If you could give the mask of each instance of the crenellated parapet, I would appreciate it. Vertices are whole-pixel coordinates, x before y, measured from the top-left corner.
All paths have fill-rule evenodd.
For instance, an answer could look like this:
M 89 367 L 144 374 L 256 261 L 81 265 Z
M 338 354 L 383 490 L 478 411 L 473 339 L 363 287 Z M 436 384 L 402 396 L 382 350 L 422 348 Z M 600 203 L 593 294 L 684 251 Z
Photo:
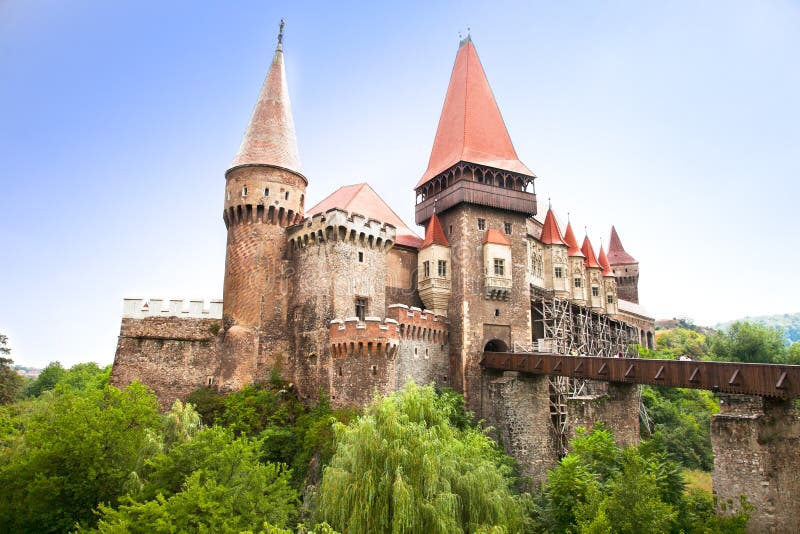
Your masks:
M 399 325 L 397 321 L 389 318 L 382 320 L 378 317 L 366 317 L 363 322 L 356 317 L 351 317 L 344 320 L 339 319 L 331 321 L 329 331 L 331 354 L 334 358 L 340 358 L 356 356 L 386 356 L 390 358 L 394 357 L 401 338 Z
M 422 341 L 434 344 L 446 344 L 448 340 L 448 325 L 447 318 L 431 311 L 399 304 L 393 304 L 388 307 L 387 317 L 398 323 L 401 338 Z
M 387 251 L 394 245 L 396 238 L 396 229 L 394 225 L 369 218 L 357 213 L 349 213 L 336 207 L 323 213 L 316 214 L 289 228 L 288 233 L 289 246 L 292 251 L 333 241 L 346 242 L 372 249 Z
M 206 307 L 204 300 L 200 299 L 171 299 L 167 300 L 154 298 L 147 300 L 139 298 L 125 298 L 123 302 L 123 318 L 142 319 L 150 317 L 170 317 L 216 319 L 222 319 L 223 300 L 211 300 Z
M 243 201 L 226 207 L 223 212 L 223 219 L 227 229 L 234 225 L 259 223 L 268 224 L 272 224 L 283 227 L 287 227 L 295 224 L 302 220 L 303 214 L 295 209 L 281 205 L 278 201 L 271 203 L 269 198 L 263 196 L 259 199 L 255 199 L 254 203 L 247 203 Z

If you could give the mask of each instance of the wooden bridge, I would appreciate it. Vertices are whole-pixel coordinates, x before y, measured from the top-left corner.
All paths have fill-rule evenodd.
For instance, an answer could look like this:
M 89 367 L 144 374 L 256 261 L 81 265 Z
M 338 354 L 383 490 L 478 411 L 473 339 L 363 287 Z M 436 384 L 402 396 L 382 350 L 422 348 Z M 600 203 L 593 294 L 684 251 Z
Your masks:
M 574 356 L 548 353 L 484 352 L 482 366 L 487 369 L 518 372 L 537 375 L 552 375 L 612 382 L 701 389 L 717 392 L 789 399 L 800 397 L 800 366 L 752 363 L 664 360 L 656 359 Z

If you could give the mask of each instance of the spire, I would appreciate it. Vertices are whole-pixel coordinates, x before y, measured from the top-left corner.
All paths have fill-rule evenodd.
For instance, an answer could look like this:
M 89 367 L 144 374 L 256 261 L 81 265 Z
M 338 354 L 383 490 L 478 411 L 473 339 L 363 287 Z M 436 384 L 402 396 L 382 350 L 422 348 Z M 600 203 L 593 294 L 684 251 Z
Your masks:
M 424 248 L 434 244 L 448 247 L 450 246 L 442 227 L 438 217 L 434 212 L 427 226 L 424 240 L 420 248 Z
M 568 255 L 571 257 L 585 257 L 578 245 L 573 230 L 569 221 L 564 235 L 564 241 L 568 247 Z
M 280 167 L 302 175 L 302 167 L 300 161 L 285 71 L 282 45 L 284 21 L 281 20 L 278 42 L 272 62 L 238 152 L 231 165 L 231 169 L 245 165 L 264 165 Z
M 607 277 L 614 276 L 613 272 L 608 261 L 606 254 L 601 243 L 600 251 L 598 257 L 598 262 L 602 269 L 602 276 Z
M 535 175 L 518 158 L 469 33 L 465 38 L 461 39 L 446 95 L 427 170 L 416 187 L 421 186 L 436 175 L 462 160 L 531 176 Z
M 590 241 L 589 240 L 587 235 L 584 240 L 582 245 L 581 250 L 586 259 L 585 260 L 585 266 L 588 268 L 601 268 L 601 267 L 597 260 Z
M 629 264 L 633 264 L 638 263 L 636 259 L 629 255 L 625 250 L 614 226 L 612 226 L 609 245 L 608 258 L 610 265 Z
M 541 243 L 549 245 L 556 244 L 563 245 L 568 244 L 564 242 L 560 228 L 552 210 L 549 208 L 546 215 L 541 235 Z

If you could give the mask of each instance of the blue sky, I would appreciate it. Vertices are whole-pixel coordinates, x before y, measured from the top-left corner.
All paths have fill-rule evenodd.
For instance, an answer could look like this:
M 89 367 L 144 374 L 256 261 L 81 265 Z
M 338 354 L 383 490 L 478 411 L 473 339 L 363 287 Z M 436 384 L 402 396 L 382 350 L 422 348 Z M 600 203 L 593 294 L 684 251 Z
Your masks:
M 368 181 L 410 225 L 413 221 L 413 187 L 425 169 L 461 31 L 469 28 L 520 158 L 539 176 L 536 192 L 550 198 L 559 216 L 587 229 L 597 247 L 614 223 L 628 251 L 641 262 L 640 301 L 657 317 L 689 316 L 702 325 L 749 315 L 800 311 L 797 281 L 800 175 L 800 4 L 788 1 L 626 2 L 208 2 L 0 0 L 0 271 L 0 333 L 8 334 L 16 363 L 42 366 L 55 359 L 68 366 L 81 361 L 113 362 L 123 297 L 221 297 L 226 232 L 221 217 L 225 171 L 236 152 L 273 53 L 279 18 L 286 17 L 286 63 L 301 156 L 309 181 L 308 206 L 345 184 Z

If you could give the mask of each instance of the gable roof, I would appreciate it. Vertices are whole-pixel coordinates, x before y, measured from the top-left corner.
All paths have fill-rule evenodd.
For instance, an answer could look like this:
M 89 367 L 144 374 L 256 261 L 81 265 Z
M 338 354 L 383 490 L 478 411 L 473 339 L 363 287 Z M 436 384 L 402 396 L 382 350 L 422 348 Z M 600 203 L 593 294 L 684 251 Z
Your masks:
M 435 176 L 461 161 L 471 162 L 530 176 L 535 175 L 519 160 L 472 41 L 469 35 L 459 46 L 441 114 L 427 169 L 416 187 L 420 187 Z
M 307 211 L 304 216 L 309 217 L 319 213 L 323 213 L 336 208 L 352 213 L 356 213 L 395 226 L 397 231 L 396 244 L 417 248 L 422 245 L 423 240 L 417 236 L 367 183 L 360 183 L 341 187 Z

